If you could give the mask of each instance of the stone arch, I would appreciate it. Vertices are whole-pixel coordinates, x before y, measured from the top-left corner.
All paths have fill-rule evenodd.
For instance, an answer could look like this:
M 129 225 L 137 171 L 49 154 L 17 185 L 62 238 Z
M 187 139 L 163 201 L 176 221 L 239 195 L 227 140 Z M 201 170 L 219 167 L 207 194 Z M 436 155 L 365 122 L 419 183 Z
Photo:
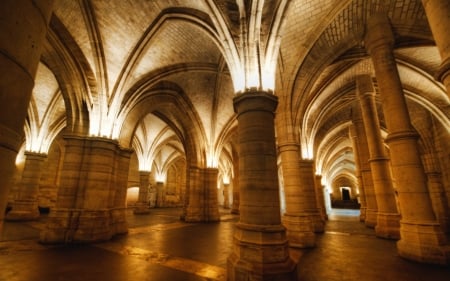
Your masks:
M 131 147 L 132 137 L 138 123 L 146 114 L 151 113 L 155 114 L 168 124 L 179 138 L 183 145 L 189 165 L 204 167 L 206 162 L 204 148 L 205 141 L 204 132 L 198 117 L 192 105 L 179 86 L 174 83 L 163 81 L 150 88 L 139 93 L 139 100 L 133 101 L 132 97 L 136 95 L 131 95 L 129 100 L 125 101 L 122 112 L 125 116 L 121 128 L 119 136 L 119 143 L 124 147 Z

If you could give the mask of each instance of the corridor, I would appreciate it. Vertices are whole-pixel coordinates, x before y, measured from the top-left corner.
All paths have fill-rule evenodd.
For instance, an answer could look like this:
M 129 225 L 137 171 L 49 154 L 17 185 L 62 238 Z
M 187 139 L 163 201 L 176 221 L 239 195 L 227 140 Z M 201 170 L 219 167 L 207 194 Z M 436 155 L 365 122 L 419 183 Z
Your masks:
M 38 222 L 20 223 L 6 222 L 0 240 L 0 281 L 33 281 L 56 280 L 73 281 L 104 280 L 113 281 L 136 280 L 226 280 L 226 260 L 231 250 L 233 227 L 238 218 L 221 210 L 221 223 L 202 224 L 184 223 L 179 220 L 180 208 L 152 209 L 150 215 L 137 216 L 128 212 L 129 234 L 118 237 L 108 242 L 88 245 L 42 245 L 38 243 L 39 228 L 43 226 L 45 218 Z M 376 238 L 373 230 L 366 227 L 358 219 L 358 211 L 342 210 L 335 209 L 329 216 L 325 233 L 317 236 L 317 247 L 299 252 L 291 252 L 294 258 L 300 258 L 298 269 L 298 280 L 307 281 L 358 281 L 362 280 L 367 281 L 419 281 L 423 280 L 444 281 L 450 276 L 450 268 L 414 263 L 401 258 L 397 254 L 394 241 Z

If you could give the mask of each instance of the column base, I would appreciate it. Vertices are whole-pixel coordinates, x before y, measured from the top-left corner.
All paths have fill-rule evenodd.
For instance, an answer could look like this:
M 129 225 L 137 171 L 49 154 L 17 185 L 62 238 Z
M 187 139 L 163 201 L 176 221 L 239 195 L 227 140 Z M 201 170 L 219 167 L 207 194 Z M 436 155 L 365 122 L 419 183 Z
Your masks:
M 365 207 L 361 207 L 360 210 L 360 216 L 359 218 L 360 222 L 365 222 L 366 218 L 366 212 L 367 208 Z
M 366 210 L 365 225 L 370 228 L 374 228 L 376 226 L 377 222 L 377 210 L 367 209 Z
M 7 221 L 26 221 L 37 220 L 40 216 L 39 209 L 37 203 L 37 201 L 25 200 L 15 200 L 12 205 L 12 209 L 6 214 L 5 219 Z
M 126 214 L 127 210 L 124 206 L 123 208 L 119 208 L 113 209 L 109 212 L 111 212 L 112 224 L 111 226 L 113 235 L 123 234 L 127 234 L 128 232 L 128 224 L 126 218 Z
M 123 215 L 116 214 L 117 225 L 113 226 L 113 224 L 111 210 L 90 210 L 68 209 L 53 209 L 50 213 L 47 225 L 40 235 L 40 242 L 45 244 L 66 243 L 87 243 L 105 241 L 111 239 L 115 231 L 123 231 L 123 223 L 118 223 L 120 219 L 117 219 Z
M 75 230 L 80 212 L 82 210 L 60 209 L 53 208 L 49 214 L 48 221 L 44 229 L 40 233 L 40 242 L 46 244 L 68 243 L 72 242 L 73 234 Z
M 400 256 L 410 260 L 426 263 L 446 265 L 450 264 L 450 248 L 447 244 L 446 238 L 441 229 L 439 223 L 431 223 L 427 222 L 423 223 L 417 222 L 410 222 L 400 221 L 400 230 L 401 238 L 397 243 L 397 249 Z
M 313 226 L 313 231 L 316 233 L 324 233 L 325 223 L 318 209 L 317 213 L 312 213 L 308 215 L 310 216 Z
M 308 248 L 315 247 L 315 240 L 314 226 L 310 216 L 308 215 L 294 215 L 284 214 L 282 217 L 283 224 L 286 228 L 286 235 L 289 242 L 289 247 L 300 248 Z
M 377 237 L 396 240 L 400 239 L 400 214 L 394 213 L 384 213 L 378 212 L 377 220 L 377 224 L 375 227 L 375 232 Z
M 136 205 L 134 209 L 133 210 L 133 214 L 138 215 L 142 215 L 149 214 L 150 212 L 149 205 L 145 203 L 136 203 Z
M 288 241 L 286 240 L 284 227 L 281 225 L 250 225 L 237 223 L 234 238 L 233 252 L 227 260 L 227 272 L 229 281 L 257 281 L 264 280 L 285 281 L 296 280 L 295 271 L 296 265 L 289 255 Z
M 188 207 L 186 214 L 184 218 L 184 221 L 189 222 L 219 222 L 220 220 L 220 214 L 218 208 L 211 208 L 208 210 L 203 209 L 205 208 L 198 208 Z

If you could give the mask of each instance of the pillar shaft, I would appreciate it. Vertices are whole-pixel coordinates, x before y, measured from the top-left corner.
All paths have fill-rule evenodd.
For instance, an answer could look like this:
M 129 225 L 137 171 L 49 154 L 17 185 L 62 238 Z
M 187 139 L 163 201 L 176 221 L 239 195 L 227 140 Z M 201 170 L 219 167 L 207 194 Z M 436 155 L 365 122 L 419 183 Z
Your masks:
M 441 57 L 442 63 L 437 78 L 439 80 L 444 84 L 447 90 L 447 94 L 450 98 L 450 38 L 448 35 L 448 31 L 450 27 L 450 2 L 447 0 L 422 0 L 431 30 Z
M 226 209 L 228 209 L 230 208 L 229 191 L 230 185 L 228 183 L 224 183 L 223 186 L 224 205 L 223 207 Z
M 125 205 L 130 151 L 121 149 L 115 141 L 109 139 L 65 136 L 66 146 L 59 190 L 55 207 L 50 212 L 47 225 L 41 233 L 41 242 L 46 243 L 92 242 L 108 240 L 115 234 L 127 232 L 125 217 Z
M 370 154 L 369 152 L 365 128 L 362 118 L 360 106 L 356 103 L 353 107 L 353 113 L 352 120 L 354 127 L 356 135 L 358 147 L 359 147 L 358 152 L 360 165 L 361 179 L 364 187 L 366 206 L 365 225 L 372 228 L 376 226 L 377 222 L 378 207 L 374 187 L 371 168 L 369 162 L 369 158 Z
M 220 216 L 218 206 L 217 186 L 218 182 L 218 168 L 198 168 L 190 168 L 189 187 L 189 203 L 187 207 L 185 219 L 188 222 L 214 222 L 220 220 Z
M 47 25 L 52 12 L 53 0 L 22 1 L 19 6 L 15 0 L 0 1 L 0 110 L 0 233 L 2 229 L 8 194 L 15 168 L 15 161 L 18 151 L 23 140 L 23 128 L 32 91 L 35 76 L 47 30 Z
M 136 202 L 136 206 L 134 210 L 133 209 L 134 214 L 148 214 L 150 213 L 148 201 L 149 193 L 149 178 L 150 172 L 148 171 L 139 171 L 140 187 L 139 185 L 138 201 Z
M 368 75 L 357 76 L 357 93 L 361 107 L 362 117 L 365 129 L 370 157 L 369 162 L 372 173 L 372 177 L 375 194 L 377 202 L 378 211 L 377 216 L 377 224 L 375 228 L 376 235 L 380 237 L 392 239 L 399 239 L 399 224 L 400 216 L 398 212 L 396 202 L 389 164 L 389 160 L 385 154 L 384 143 L 381 134 L 381 130 L 375 100 L 375 90 L 372 83 L 372 78 Z
M 305 248 L 315 246 L 314 223 L 314 218 L 310 215 L 317 210 L 315 203 L 316 197 L 312 186 L 308 186 L 306 180 L 302 180 L 306 175 L 302 174 L 299 158 L 299 145 L 294 143 L 285 143 L 279 145 L 279 150 L 281 161 L 281 167 L 283 172 L 283 176 L 285 200 L 285 206 L 286 210 L 282 217 L 283 223 L 287 229 L 287 235 L 290 247 Z
M 156 183 L 156 201 L 155 206 L 158 207 L 164 207 L 165 205 L 165 195 L 164 182 L 158 181 Z
M 285 229 L 281 223 L 276 150 L 275 143 L 274 114 L 277 104 L 276 96 L 263 92 L 247 92 L 234 97 L 234 109 L 237 114 L 238 126 L 239 154 L 240 220 L 236 225 L 233 244 L 233 250 L 228 260 L 228 280 L 293 280 L 295 263 L 290 259 L 288 243 Z
M 237 153 L 233 152 L 233 174 L 234 174 L 232 179 L 233 185 L 233 190 L 232 192 L 233 196 L 233 200 L 231 209 L 231 213 L 234 214 L 239 214 L 239 206 L 240 202 L 239 191 L 239 157 Z
M 366 202 L 366 196 L 364 184 L 362 177 L 361 171 L 361 167 L 359 146 L 359 142 L 354 124 L 351 124 L 349 130 L 349 136 L 352 142 L 353 152 L 355 163 L 355 172 L 358 184 L 359 193 L 360 213 L 360 222 L 364 222 L 366 218 L 366 211 L 367 207 Z
M 25 152 L 25 163 L 21 181 L 19 184 L 18 197 L 14 200 L 11 211 L 6 215 L 6 220 L 13 221 L 34 220 L 39 218 L 38 201 L 39 189 L 39 185 L 42 172 L 42 166 L 48 155 L 30 152 Z
M 387 128 L 389 132 L 386 142 L 390 146 L 392 171 L 398 191 L 398 199 L 402 217 L 400 230 L 401 238 L 397 243 L 397 248 L 400 255 L 407 258 L 423 262 L 446 264 L 450 256 L 445 249 L 446 239 L 434 215 L 426 183 L 426 176 L 421 162 L 417 140 L 418 136 L 412 127 L 402 87 L 393 52 L 394 36 L 388 18 L 384 15 L 379 14 L 369 17 L 365 44 L 372 59 L 378 83 Z
M 315 175 L 315 179 L 314 183 L 315 183 L 316 194 L 316 198 L 318 209 L 319 207 L 321 217 L 323 221 L 327 220 L 329 218 L 328 217 L 325 205 L 324 188 L 321 181 L 322 180 L 322 176 L 320 175 Z

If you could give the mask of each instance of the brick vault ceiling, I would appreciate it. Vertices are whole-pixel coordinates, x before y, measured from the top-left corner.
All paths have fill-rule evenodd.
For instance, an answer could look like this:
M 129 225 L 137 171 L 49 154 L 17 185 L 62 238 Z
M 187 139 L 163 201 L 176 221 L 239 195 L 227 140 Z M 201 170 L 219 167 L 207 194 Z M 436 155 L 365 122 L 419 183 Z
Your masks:
M 154 89 L 166 88 L 183 94 L 175 98 L 183 101 L 185 114 L 196 121 L 192 124 L 176 116 L 170 106 L 151 105 L 140 108 L 142 114 L 134 112 L 124 122 L 125 132 L 133 135 L 140 144 L 156 149 L 155 154 L 167 144 L 173 144 L 174 140 L 183 141 L 188 131 L 196 131 L 207 147 L 226 146 L 227 135 L 231 137 L 235 124 L 232 102 L 234 90 L 223 48 L 221 32 L 228 32 L 237 46 L 241 44 L 239 20 L 240 14 L 238 2 L 244 3 L 248 9 L 253 1 L 185 0 L 110 0 L 58 0 L 56 4 L 54 15 L 50 25 L 49 38 L 37 76 L 28 123 L 42 124 L 43 115 L 50 119 L 48 131 L 60 130 L 67 123 L 73 128 L 81 125 L 76 123 L 94 104 L 106 99 L 104 112 L 116 108 L 127 108 L 131 113 L 134 104 Z M 260 26 L 262 48 L 266 46 L 277 16 L 284 20 L 280 34 L 282 38 L 278 52 L 275 95 L 288 95 L 289 101 L 281 110 L 293 110 L 293 125 L 303 138 L 311 141 L 316 156 L 330 155 L 322 166 L 343 162 L 348 169 L 352 169 L 351 153 L 345 153 L 346 157 L 338 157 L 352 145 L 345 134 L 354 93 L 354 77 L 362 73 L 373 74 L 371 63 L 365 52 L 362 38 L 366 18 L 378 10 L 388 13 L 398 40 L 396 48 L 401 76 L 411 95 L 418 95 L 430 102 L 435 102 L 448 119 L 448 103 L 441 84 L 430 81 L 440 64 L 440 58 L 431 36 L 420 0 L 365 1 L 361 0 L 280 0 L 265 1 L 261 12 L 262 20 Z M 182 146 L 171 145 L 173 151 L 183 154 Z M 89 117 L 103 114 L 91 111 Z M 330 143 L 336 143 L 331 153 Z

